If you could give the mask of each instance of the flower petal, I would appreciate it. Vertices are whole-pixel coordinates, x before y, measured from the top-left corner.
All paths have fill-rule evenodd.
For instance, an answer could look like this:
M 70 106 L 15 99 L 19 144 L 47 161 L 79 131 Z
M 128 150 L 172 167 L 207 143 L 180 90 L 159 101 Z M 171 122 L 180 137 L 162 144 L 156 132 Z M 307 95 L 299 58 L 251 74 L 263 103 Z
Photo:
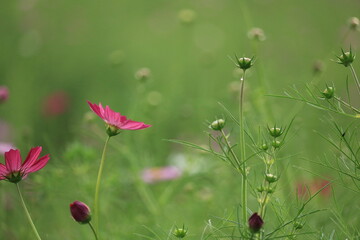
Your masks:
M 33 165 L 39 156 L 42 150 L 42 147 L 38 146 L 40 147 L 35 147 L 30 150 L 26 159 L 22 165 L 22 170 L 26 171 L 26 169 L 27 169 Z
M 138 122 L 130 120 L 128 120 L 125 124 L 120 127 L 121 129 L 130 130 L 137 130 L 147 128 L 152 126 L 150 125 L 148 125 L 142 122 Z
M 103 109 L 100 102 L 99 106 L 90 102 L 91 101 L 87 101 L 88 104 L 93 112 L 97 114 L 98 116 L 104 120 L 103 111 Z
M 47 163 L 50 158 L 49 154 L 46 155 L 42 157 L 35 163 L 26 170 L 28 171 L 25 171 L 25 175 L 26 174 L 37 171 L 43 168 Z
M 11 149 L 11 150 L 5 153 L 5 161 L 6 167 L 9 173 L 10 172 L 15 172 L 20 170 L 21 164 L 21 156 L 19 150 L 17 150 Z
M 112 125 L 117 126 L 121 125 L 123 122 L 127 121 L 127 120 L 126 116 L 123 116 L 119 113 L 114 111 L 108 106 L 106 106 L 104 114 L 108 124 Z
M 8 173 L 5 165 L 0 163 L 0 180 L 2 180 L 6 179 L 5 176 L 9 174 Z

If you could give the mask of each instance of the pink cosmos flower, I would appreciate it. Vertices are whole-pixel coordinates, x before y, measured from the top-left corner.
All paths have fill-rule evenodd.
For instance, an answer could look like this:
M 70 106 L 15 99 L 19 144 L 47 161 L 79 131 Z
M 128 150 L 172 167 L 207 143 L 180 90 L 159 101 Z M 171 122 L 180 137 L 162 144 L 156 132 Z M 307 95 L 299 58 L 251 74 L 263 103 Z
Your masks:
M 54 116 L 58 116 L 63 114 L 69 109 L 70 103 L 70 98 L 68 94 L 66 92 L 62 91 L 57 91 L 59 92 L 54 92 L 47 96 L 43 104 L 43 108 L 42 110 L 44 115 L 48 117 Z
M 131 120 L 117 112 L 113 111 L 109 106 L 103 107 L 101 103 L 99 103 L 99 105 L 91 103 L 90 101 L 87 101 L 92 111 L 97 114 L 100 118 L 102 118 L 108 126 L 107 129 L 107 133 L 111 136 L 117 135 L 120 131 L 121 130 L 138 130 L 146 128 L 151 127 L 151 125 L 148 125 L 142 122 L 139 122 Z
M 43 168 L 47 163 L 50 158 L 48 154 L 38 159 L 39 156 L 43 148 L 39 146 L 31 149 L 28 155 L 23 163 L 21 158 L 20 151 L 12 149 L 5 153 L 5 165 L 0 163 L 0 180 L 7 180 L 13 183 L 17 183 L 23 179 L 27 177 L 28 174 L 39 170 Z
M 142 175 L 142 180 L 147 183 L 153 183 L 161 181 L 171 180 L 174 179 L 179 178 L 182 174 L 181 170 L 174 166 L 168 166 L 166 167 L 150 168 L 143 170 Z
M 0 86 L 0 103 L 1 103 L 5 102 L 8 98 L 9 97 L 9 93 L 8 88 L 4 86 Z

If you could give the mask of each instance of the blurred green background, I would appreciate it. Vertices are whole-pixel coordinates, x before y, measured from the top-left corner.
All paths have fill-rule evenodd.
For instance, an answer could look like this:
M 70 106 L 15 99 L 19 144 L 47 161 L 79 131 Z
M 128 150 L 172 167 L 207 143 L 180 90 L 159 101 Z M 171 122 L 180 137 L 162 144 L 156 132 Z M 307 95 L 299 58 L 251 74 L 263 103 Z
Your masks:
M 313 168 L 304 159 L 318 160 L 330 148 L 312 129 L 326 133 L 329 127 L 320 120 L 326 117 L 324 112 L 287 100 L 270 97 L 265 94 L 282 94 L 286 88 L 295 84 L 301 88 L 304 83 L 317 82 L 322 89 L 326 82 L 342 86 L 348 74 L 347 69 L 330 61 L 342 48 L 349 49 L 350 43 L 355 52 L 359 49 L 360 32 L 348 32 L 348 19 L 359 14 L 360 4 L 359 0 L 306 0 L 302 1 L 272 0 L 236 1 L 232 0 L 162 1 L 67 1 L 18 0 L 1 2 L 0 11 L 0 84 L 9 87 L 10 99 L 0 106 L 1 122 L 9 127 L 11 136 L 3 136 L 2 141 L 11 142 L 22 151 L 23 158 L 32 146 L 42 145 L 45 153 L 51 153 L 51 161 L 42 171 L 33 174 L 21 184 L 35 222 L 44 239 L 92 239 L 91 232 L 71 219 L 68 208 L 69 203 L 76 200 L 87 202 L 91 207 L 99 159 L 106 135 L 101 120 L 90 112 L 86 100 L 107 105 L 132 119 L 154 125 L 149 129 L 138 131 L 127 131 L 112 139 L 106 164 L 101 199 L 101 224 L 104 239 L 144 239 L 134 234 L 152 235 L 145 227 L 166 232 L 174 225 L 189 227 L 190 239 L 199 239 L 208 219 L 233 215 L 240 198 L 240 179 L 229 167 L 212 157 L 162 140 L 167 139 L 179 139 L 207 145 L 208 122 L 223 116 L 228 119 L 227 131 L 234 133 L 232 141 L 236 143 L 237 129 L 218 102 L 222 103 L 236 116 L 238 110 L 237 91 L 233 89 L 239 76 L 231 59 L 237 56 L 256 57 L 256 63 L 249 73 L 246 84 L 246 122 L 255 133 L 257 128 L 276 123 L 286 125 L 296 115 L 292 136 L 282 154 L 286 156 L 300 154 L 279 164 L 281 169 L 287 169 L 278 196 L 281 201 L 295 198 L 296 181 L 310 181 L 315 176 L 296 167 Z M 12 184 L 1 182 L 0 239 L 33 239 Z M 187 160 L 187 164 L 194 164 L 198 171 L 173 181 L 150 185 L 142 184 L 138 176 L 143 168 L 169 165 L 177 157 Z M 328 221 L 329 213 L 321 213 L 312 226 L 322 226 L 330 232 L 336 225 Z M 262 28 L 267 40 L 259 42 L 248 38 L 248 32 L 255 27 Z M 314 62 L 320 59 L 326 68 L 321 74 L 314 75 Z M 138 71 L 147 67 L 151 73 L 146 79 L 139 77 Z M 319 205 L 327 207 L 331 200 L 319 199 Z M 351 202 L 350 198 L 340 200 L 344 204 Z M 256 199 L 249 206 L 256 209 Z M 326 176 L 331 173 L 317 172 Z

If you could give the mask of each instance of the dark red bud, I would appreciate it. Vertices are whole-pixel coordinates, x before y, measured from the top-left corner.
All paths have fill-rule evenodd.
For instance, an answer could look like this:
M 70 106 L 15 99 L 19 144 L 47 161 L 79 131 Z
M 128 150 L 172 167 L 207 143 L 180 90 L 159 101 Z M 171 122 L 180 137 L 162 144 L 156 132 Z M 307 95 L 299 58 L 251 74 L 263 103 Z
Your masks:
M 264 223 L 261 217 L 255 212 L 255 214 L 254 212 L 250 218 L 249 218 L 248 222 L 250 230 L 254 232 L 258 232 L 260 230 Z
M 70 210 L 71 214 L 75 221 L 79 222 L 80 223 L 89 223 L 91 219 L 90 210 L 90 209 L 85 203 L 78 201 L 76 201 L 70 204 Z

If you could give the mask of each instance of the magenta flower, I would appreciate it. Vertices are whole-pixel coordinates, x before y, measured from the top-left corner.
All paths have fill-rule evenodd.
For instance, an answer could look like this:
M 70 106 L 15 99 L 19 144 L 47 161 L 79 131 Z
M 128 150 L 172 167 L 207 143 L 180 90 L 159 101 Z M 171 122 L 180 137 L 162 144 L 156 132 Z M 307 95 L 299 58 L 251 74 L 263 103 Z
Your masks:
M 147 183 L 153 183 L 161 181 L 165 181 L 174 179 L 179 178 L 182 174 L 181 170 L 174 166 L 168 166 L 166 167 L 150 168 L 143 170 L 142 175 L 142 180 Z
M 84 203 L 79 201 L 74 201 L 74 202 L 70 204 L 70 211 L 73 218 L 77 222 L 85 224 L 85 223 L 89 223 L 91 220 L 90 208 Z
M 131 120 L 117 112 L 113 111 L 109 106 L 103 107 L 100 102 L 99 105 L 91 103 L 92 102 L 87 101 L 89 105 L 93 112 L 97 114 L 99 117 L 103 119 L 108 126 L 107 127 L 107 132 L 109 136 L 113 136 L 119 134 L 121 129 L 122 130 L 138 130 L 146 128 L 151 127 L 151 125 L 148 125 L 142 122 L 139 122 Z
M 39 170 L 43 168 L 47 163 L 50 158 L 48 154 L 38 159 L 39 156 L 43 148 L 39 146 L 31 149 L 28 155 L 23 163 L 21 158 L 20 151 L 12 149 L 5 153 L 5 165 L 0 163 L 0 180 L 7 180 L 13 183 L 17 183 L 23 179 L 27 177 L 28 174 Z
M 0 103 L 1 103 L 5 102 L 8 98 L 9 97 L 9 93 L 8 88 L 4 86 L 0 86 Z
M 70 98 L 68 94 L 66 92 L 62 91 L 52 92 L 49 96 L 47 96 L 43 103 L 43 109 L 42 107 L 43 115 L 47 117 L 58 116 L 64 114 L 68 109 L 69 111 L 70 103 Z

